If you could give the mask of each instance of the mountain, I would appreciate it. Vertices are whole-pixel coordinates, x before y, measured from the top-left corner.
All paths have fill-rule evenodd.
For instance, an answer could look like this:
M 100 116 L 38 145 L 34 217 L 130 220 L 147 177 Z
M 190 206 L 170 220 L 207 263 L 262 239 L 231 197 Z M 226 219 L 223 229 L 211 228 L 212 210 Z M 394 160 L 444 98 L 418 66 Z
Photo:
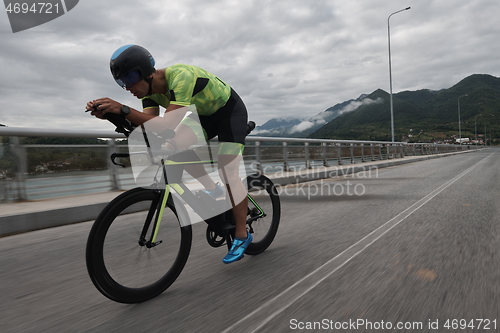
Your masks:
M 316 115 L 308 119 L 290 118 L 273 118 L 261 126 L 256 127 L 255 134 L 263 136 L 276 136 L 299 137 L 306 137 L 313 133 L 329 122 L 338 117 L 344 113 L 352 111 L 365 104 L 376 103 L 376 101 L 374 100 L 367 99 L 368 95 L 363 94 L 356 99 L 352 99 L 335 105 Z
M 451 88 L 434 91 L 426 89 L 415 91 L 404 91 L 393 95 L 394 124 L 395 136 L 395 141 L 426 141 L 452 139 L 454 135 L 458 135 L 458 99 L 460 95 L 460 118 L 462 137 L 475 138 L 476 129 L 480 137 L 485 132 L 489 138 L 500 138 L 500 79 L 490 75 L 482 74 L 474 74 L 462 80 Z M 348 139 L 355 140 L 378 140 L 391 141 L 389 93 L 378 89 L 364 98 L 378 103 L 364 103 L 351 112 L 344 113 L 310 135 L 313 138 Z
M 261 126 L 257 126 L 252 133 L 257 135 L 264 136 L 282 136 L 286 135 L 290 128 L 301 123 L 304 120 L 297 118 L 272 118 Z

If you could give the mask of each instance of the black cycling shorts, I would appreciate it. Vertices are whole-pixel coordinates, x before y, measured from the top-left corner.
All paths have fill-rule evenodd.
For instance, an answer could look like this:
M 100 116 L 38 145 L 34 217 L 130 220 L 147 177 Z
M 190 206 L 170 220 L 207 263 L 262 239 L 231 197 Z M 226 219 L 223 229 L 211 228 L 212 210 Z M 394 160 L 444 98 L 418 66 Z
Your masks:
M 246 108 L 240 96 L 231 88 L 231 95 L 227 103 L 213 114 L 209 116 L 203 116 L 199 115 L 199 119 L 202 127 L 205 131 L 207 136 L 207 141 L 218 135 L 218 142 L 232 142 L 244 145 L 247 129 L 248 116 Z

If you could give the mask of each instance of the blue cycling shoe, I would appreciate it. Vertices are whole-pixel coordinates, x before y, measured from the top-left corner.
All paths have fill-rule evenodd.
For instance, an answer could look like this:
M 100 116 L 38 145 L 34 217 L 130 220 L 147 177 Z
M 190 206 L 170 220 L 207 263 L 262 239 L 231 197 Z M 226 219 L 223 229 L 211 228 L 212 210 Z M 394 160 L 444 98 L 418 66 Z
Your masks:
M 236 238 L 233 240 L 231 248 L 227 255 L 223 258 L 223 263 L 227 264 L 232 263 L 243 258 L 245 250 L 246 250 L 248 246 L 252 241 L 253 238 L 251 234 L 248 234 L 248 237 L 245 239 Z
M 216 188 L 213 190 L 205 190 L 205 194 L 206 193 L 210 195 L 215 199 L 216 199 L 224 195 L 224 191 L 222 187 L 217 183 L 216 184 Z

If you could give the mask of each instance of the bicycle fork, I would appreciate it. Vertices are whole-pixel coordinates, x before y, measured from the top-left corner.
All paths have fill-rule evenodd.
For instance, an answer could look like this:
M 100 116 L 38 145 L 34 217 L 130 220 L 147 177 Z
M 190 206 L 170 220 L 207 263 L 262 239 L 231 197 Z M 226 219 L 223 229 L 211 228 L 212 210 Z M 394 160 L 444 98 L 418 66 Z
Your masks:
M 179 188 L 178 184 L 174 184 L 170 185 L 167 181 L 167 176 L 166 169 L 162 167 L 163 171 L 162 175 L 165 182 L 165 190 L 154 190 L 158 193 L 158 197 L 152 202 L 142 231 L 140 236 L 139 243 L 140 246 L 146 246 L 147 248 L 151 248 L 156 246 L 162 243 L 162 240 L 156 241 L 166 205 L 171 191 L 171 185 L 177 190 Z M 146 240 L 146 235 L 149 228 L 156 211 L 155 221 L 151 232 L 151 236 L 149 241 Z M 161 165 L 165 165 L 166 163 L 164 159 L 161 160 Z
M 158 234 L 161 222 L 168 198 L 170 194 L 170 186 L 167 185 L 165 190 L 157 190 L 158 194 L 157 198 L 153 200 L 150 207 L 138 242 L 140 246 L 146 246 L 147 248 L 151 248 L 156 246 L 162 243 L 162 240 L 156 241 Z M 146 239 L 146 235 L 151 223 L 154 216 L 154 222 L 153 227 L 151 231 L 151 236 L 149 240 Z

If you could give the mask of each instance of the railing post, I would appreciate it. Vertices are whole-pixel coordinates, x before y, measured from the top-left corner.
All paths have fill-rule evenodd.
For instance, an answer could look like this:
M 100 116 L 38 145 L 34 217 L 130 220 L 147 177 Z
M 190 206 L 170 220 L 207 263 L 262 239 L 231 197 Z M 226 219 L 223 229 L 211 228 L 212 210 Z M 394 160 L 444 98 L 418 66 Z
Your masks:
M 259 141 L 255 141 L 255 152 L 256 156 L 257 172 L 258 170 L 261 174 L 263 172 L 261 160 L 261 142 Z
M 284 171 L 288 171 L 289 169 L 288 157 L 288 153 L 287 142 L 283 142 L 283 151 L 284 167 Z
M 354 164 L 354 145 L 352 142 L 350 145 L 351 164 Z
M 113 191 L 120 190 L 120 183 L 118 174 L 118 170 L 117 166 L 112 163 L 110 159 L 108 159 L 108 163 L 110 172 L 111 188 Z M 109 156 L 116 151 L 116 143 L 114 138 L 108 141 L 108 156 Z
M 27 163 L 26 148 L 20 144 L 20 139 L 16 136 L 11 136 L 10 140 L 14 154 L 18 157 L 18 167 L 15 176 L 15 180 L 17 187 L 17 200 L 24 201 L 28 200 L 26 191 L 25 182 L 27 171 Z
M 307 142 L 303 143 L 305 144 L 305 158 L 306 168 L 309 169 L 311 168 L 311 165 L 309 157 L 309 143 Z
M 338 143 L 338 165 L 342 165 L 343 164 L 342 159 L 342 144 L 340 143 Z
M 323 142 L 322 144 L 321 142 L 322 148 L 323 164 L 324 167 L 328 167 L 327 158 L 327 148 L 326 150 L 327 144 Z
M 375 161 L 374 154 L 373 142 L 372 144 L 371 142 L 370 147 L 370 151 L 371 161 Z

